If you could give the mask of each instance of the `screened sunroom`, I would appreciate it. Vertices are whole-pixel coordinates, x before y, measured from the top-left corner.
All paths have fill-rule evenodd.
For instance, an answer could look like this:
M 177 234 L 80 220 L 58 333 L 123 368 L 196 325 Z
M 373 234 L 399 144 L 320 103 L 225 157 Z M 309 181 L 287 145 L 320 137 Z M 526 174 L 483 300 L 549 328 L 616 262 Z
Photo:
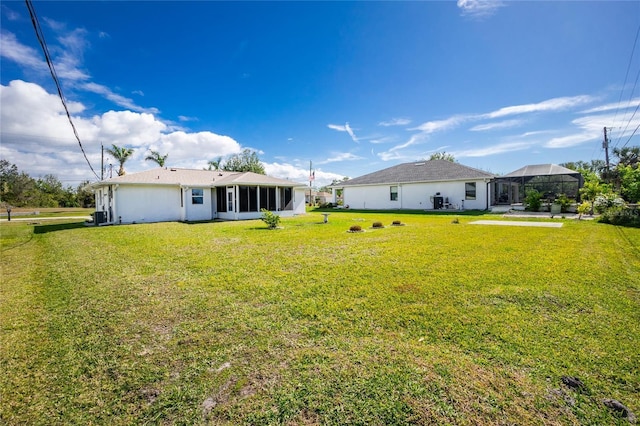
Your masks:
M 544 164 L 540 165 L 528 165 L 506 175 L 495 178 L 492 199 L 492 205 L 510 205 L 522 203 L 528 191 L 535 190 L 542 194 L 542 199 L 551 202 L 562 194 L 571 199 L 579 200 L 579 189 L 583 186 L 584 182 L 582 175 L 578 172 L 555 164 Z

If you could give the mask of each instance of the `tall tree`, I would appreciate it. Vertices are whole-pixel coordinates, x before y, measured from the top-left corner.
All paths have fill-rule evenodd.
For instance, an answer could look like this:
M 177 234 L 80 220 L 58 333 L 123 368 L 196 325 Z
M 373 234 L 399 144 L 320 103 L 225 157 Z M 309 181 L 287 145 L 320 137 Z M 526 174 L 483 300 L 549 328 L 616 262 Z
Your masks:
M 113 143 L 112 148 L 106 148 L 107 153 L 111 155 L 117 162 L 118 160 L 119 166 L 118 175 L 121 176 L 125 175 L 126 173 L 124 169 L 124 163 L 130 158 L 134 151 L 132 148 L 119 147 L 114 144 Z
M 637 168 L 640 162 L 640 146 L 634 146 L 632 147 L 614 148 L 613 153 L 618 159 L 618 165 L 623 167 L 630 166 L 633 168 Z
M 166 159 L 168 158 L 168 154 L 162 155 L 160 153 L 156 151 L 150 150 L 150 155 L 148 155 L 145 159 L 145 161 L 152 161 L 158 164 L 158 166 L 163 167 L 165 166 Z
M 251 172 L 259 174 L 266 174 L 263 164 L 260 161 L 256 152 L 249 149 L 244 149 L 242 153 L 232 155 L 224 165 L 222 169 L 226 171 L 247 172 Z
M 446 160 L 452 162 L 456 162 L 455 157 L 451 154 L 444 152 L 437 152 L 430 155 L 429 160 Z
M 222 157 L 218 157 L 217 159 L 208 161 L 208 170 L 212 170 L 216 171 L 221 170 L 222 162 Z

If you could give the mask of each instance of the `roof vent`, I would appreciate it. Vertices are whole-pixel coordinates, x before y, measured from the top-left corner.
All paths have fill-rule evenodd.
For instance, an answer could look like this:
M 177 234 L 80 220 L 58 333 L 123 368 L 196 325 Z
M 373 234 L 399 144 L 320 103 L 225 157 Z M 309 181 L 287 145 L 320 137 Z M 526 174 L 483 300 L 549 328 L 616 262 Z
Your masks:
M 413 164 L 416 166 L 421 166 L 426 164 L 423 162 L 418 162 Z
M 223 174 L 221 173 L 219 173 L 218 176 L 223 176 Z
M 171 167 L 170 171 L 174 172 L 178 170 L 174 168 L 172 168 Z

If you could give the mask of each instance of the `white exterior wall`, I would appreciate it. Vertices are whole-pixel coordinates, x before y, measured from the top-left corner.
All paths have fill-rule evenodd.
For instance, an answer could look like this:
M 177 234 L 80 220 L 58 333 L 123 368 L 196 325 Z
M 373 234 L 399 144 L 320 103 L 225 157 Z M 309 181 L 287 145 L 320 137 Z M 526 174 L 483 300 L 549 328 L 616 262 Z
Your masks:
M 175 186 L 171 187 L 161 186 L 114 185 L 114 212 L 113 223 L 134 223 L 154 222 L 169 221 L 176 221 L 181 219 L 180 187 Z
M 188 221 L 212 220 L 212 192 L 210 188 L 198 187 L 194 187 L 192 188 L 184 188 L 183 193 L 185 198 L 184 203 L 184 216 L 183 220 Z M 201 189 L 203 197 L 203 204 L 193 204 L 192 199 L 192 189 Z
M 439 192 L 442 197 L 449 200 L 449 204 L 456 205 L 460 208 L 464 199 L 464 209 L 472 209 L 483 210 L 487 208 L 487 183 L 482 180 L 475 181 L 469 180 L 465 181 L 456 181 L 400 184 L 394 185 L 389 184 L 351 187 L 345 185 L 343 195 L 344 205 L 354 209 L 378 209 L 382 210 L 405 209 L 432 210 L 434 206 L 430 198 Z M 465 200 L 465 186 L 466 182 L 476 182 L 476 200 Z M 390 199 L 390 186 L 398 186 L 398 198 L 395 202 Z
M 305 188 L 293 188 L 293 214 L 303 214 L 306 212 L 305 199 Z

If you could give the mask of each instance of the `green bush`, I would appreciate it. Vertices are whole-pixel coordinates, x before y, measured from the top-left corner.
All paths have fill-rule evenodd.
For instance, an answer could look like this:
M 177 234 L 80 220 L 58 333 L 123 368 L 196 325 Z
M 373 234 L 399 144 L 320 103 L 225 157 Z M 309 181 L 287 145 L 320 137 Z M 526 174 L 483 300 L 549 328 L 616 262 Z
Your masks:
M 525 206 L 527 210 L 535 212 L 539 211 L 542 203 L 541 199 L 542 197 L 541 193 L 536 190 L 529 190 L 526 194 L 525 202 Z
M 620 226 L 640 228 L 640 212 L 637 210 L 631 209 L 624 207 L 612 207 L 603 212 L 599 219 L 599 222 Z
M 582 215 L 590 213 L 592 207 L 590 202 L 586 201 L 584 201 L 577 207 L 577 211 L 579 215 L 580 219 Z
M 566 213 L 573 202 L 574 201 L 570 199 L 564 194 L 559 194 L 557 198 L 555 199 L 555 203 L 560 205 L 562 213 Z
M 382 222 L 377 221 L 372 224 L 373 229 L 374 228 L 384 228 L 384 224 L 383 226 Z
M 265 209 L 261 209 L 262 215 L 261 220 L 265 222 L 268 226 L 269 229 L 275 229 L 279 225 L 281 217 L 276 214 L 270 211 Z
M 601 194 L 595 197 L 593 204 L 594 209 L 597 213 L 602 214 L 612 208 L 619 208 L 624 207 L 625 203 L 624 200 L 614 193 L 609 193 L 607 194 Z
M 362 230 L 361 226 L 359 225 L 352 225 L 349 230 L 351 232 L 361 232 Z

